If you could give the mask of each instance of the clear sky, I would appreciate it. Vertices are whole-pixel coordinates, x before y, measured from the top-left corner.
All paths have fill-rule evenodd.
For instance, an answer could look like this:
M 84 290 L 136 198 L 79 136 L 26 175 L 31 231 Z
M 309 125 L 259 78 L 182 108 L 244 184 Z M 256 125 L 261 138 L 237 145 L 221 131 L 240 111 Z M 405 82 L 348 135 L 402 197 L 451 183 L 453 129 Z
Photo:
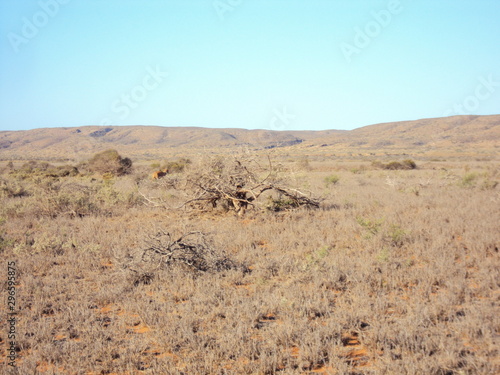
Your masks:
M 97 125 L 140 125 L 234 127 L 282 130 L 350 129 L 375 123 L 464 114 L 500 114 L 500 0 L 126 0 L 0 0 L 0 130 L 19 130 L 46 127 Z

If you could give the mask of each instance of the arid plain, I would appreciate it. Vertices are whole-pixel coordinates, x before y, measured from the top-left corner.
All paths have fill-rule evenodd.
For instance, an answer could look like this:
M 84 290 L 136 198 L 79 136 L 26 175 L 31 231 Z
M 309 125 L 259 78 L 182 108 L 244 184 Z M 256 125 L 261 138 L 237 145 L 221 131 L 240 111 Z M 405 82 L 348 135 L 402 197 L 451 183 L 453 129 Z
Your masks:
M 308 132 L 228 129 L 139 127 L 94 127 L 42 129 L 20 132 L 0 132 L 0 252 L 3 263 L 0 346 L 0 372 L 7 374 L 399 374 L 495 374 L 500 372 L 500 214 L 500 116 L 460 116 L 376 125 L 349 131 Z M 7 262 L 14 262 L 15 340 L 9 340 L 8 269 Z M 14 343 L 15 367 L 9 366 L 10 341 Z

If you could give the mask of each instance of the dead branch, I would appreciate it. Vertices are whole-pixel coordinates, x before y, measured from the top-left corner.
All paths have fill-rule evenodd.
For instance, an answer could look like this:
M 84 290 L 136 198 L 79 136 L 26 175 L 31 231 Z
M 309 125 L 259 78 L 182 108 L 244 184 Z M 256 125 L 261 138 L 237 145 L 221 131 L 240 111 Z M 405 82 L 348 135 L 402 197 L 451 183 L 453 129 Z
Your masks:
M 160 207 L 164 206 L 163 201 L 162 204 L 158 203 L 153 200 L 154 198 L 147 197 L 146 195 L 139 190 L 138 191 L 139 195 L 146 201 L 146 204 L 152 207 Z
M 236 268 L 241 268 L 245 271 L 245 267 L 236 263 L 227 256 L 224 251 L 214 248 L 203 232 L 193 231 L 182 235 L 176 239 L 168 232 L 161 230 L 148 238 L 147 243 L 147 248 L 143 249 L 142 260 L 148 262 L 159 263 L 167 267 L 177 264 L 186 266 L 190 269 L 203 272 L 215 272 Z

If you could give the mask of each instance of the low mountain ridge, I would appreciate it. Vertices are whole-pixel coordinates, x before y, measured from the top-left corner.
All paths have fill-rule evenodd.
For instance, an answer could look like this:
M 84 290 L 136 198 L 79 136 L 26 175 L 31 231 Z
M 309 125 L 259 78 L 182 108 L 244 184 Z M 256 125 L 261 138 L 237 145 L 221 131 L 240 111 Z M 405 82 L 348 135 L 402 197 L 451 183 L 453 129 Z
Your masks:
M 356 142 L 363 143 L 368 147 L 392 146 L 409 147 L 416 147 L 432 145 L 445 147 L 455 145 L 478 145 L 483 144 L 488 146 L 500 140 L 500 115 L 492 116 L 457 116 L 441 118 L 434 118 L 400 122 L 385 123 L 367 126 L 350 131 L 347 138 L 342 139 L 346 142 Z M 340 140 L 335 138 L 333 142 Z
M 335 130 L 313 131 L 288 131 L 250 130 L 235 128 L 169 127 L 153 126 L 92 126 L 57 128 L 44 128 L 22 131 L 0 131 L 0 159 L 73 158 L 83 158 L 105 149 L 114 148 L 125 155 L 133 157 L 159 157 L 184 152 L 188 150 L 199 152 L 244 147 L 254 150 L 261 150 L 275 148 L 294 148 L 329 147 L 337 149 L 369 150 L 378 149 L 423 149 L 430 147 L 494 148 L 499 146 L 500 136 L 500 115 L 489 116 L 459 116 L 377 124 L 359 128 L 349 131 Z

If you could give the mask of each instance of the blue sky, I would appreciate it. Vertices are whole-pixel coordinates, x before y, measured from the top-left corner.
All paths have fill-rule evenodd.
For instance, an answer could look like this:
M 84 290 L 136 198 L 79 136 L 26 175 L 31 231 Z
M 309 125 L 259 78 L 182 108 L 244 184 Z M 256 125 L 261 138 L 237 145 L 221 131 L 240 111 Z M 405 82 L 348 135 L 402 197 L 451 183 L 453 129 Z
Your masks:
M 0 130 L 20 130 L 45 127 L 96 125 L 138 125 L 236 127 L 251 129 L 296 130 L 351 129 L 375 123 L 464 114 L 500 114 L 500 1 L 494 0 L 103 0 L 0 0 Z

